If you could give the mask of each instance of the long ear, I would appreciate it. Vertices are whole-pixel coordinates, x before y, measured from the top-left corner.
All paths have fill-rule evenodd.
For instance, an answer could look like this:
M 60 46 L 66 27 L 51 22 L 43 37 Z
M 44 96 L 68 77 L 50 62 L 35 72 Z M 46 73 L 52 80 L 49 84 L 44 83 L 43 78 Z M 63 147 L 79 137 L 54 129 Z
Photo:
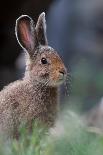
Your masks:
M 46 26 L 45 13 L 43 13 L 45 12 L 41 13 L 38 19 L 36 26 L 36 31 L 37 37 L 39 44 L 44 45 L 48 45 L 47 37 L 46 32 Z
M 36 35 L 34 24 L 33 20 L 28 16 L 27 15 L 23 15 L 19 17 L 16 21 L 15 31 L 17 40 L 18 40 L 18 42 L 23 49 L 26 49 L 26 51 L 29 51 L 27 52 L 32 53 L 34 49 L 38 46 Z

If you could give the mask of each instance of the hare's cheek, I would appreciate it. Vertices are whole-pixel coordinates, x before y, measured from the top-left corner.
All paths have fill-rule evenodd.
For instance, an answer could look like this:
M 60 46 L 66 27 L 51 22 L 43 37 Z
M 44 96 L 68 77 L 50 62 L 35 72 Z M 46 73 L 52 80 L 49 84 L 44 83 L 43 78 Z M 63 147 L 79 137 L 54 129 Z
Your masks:
M 43 68 L 41 70 L 40 69 L 38 73 L 40 78 L 43 79 L 48 79 L 49 77 L 49 71 Z
M 41 72 L 40 77 L 45 79 L 49 78 L 49 73 L 42 73 Z
M 52 72 L 52 74 L 50 76 L 51 80 L 56 81 L 58 80 L 58 76 L 57 72 Z

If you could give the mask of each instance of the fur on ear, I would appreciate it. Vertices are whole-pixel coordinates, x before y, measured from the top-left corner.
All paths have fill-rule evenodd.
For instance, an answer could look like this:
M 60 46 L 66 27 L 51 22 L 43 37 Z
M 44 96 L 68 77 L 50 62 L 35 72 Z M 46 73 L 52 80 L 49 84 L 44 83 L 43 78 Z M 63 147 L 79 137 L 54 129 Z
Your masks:
M 35 30 L 36 29 L 37 38 L 40 45 L 48 45 L 47 37 L 46 32 L 46 26 L 45 13 L 43 13 L 45 12 L 41 13 L 39 17 L 37 22 L 36 26 Z
M 27 15 L 23 15 L 19 17 L 16 21 L 15 31 L 16 37 L 18 41 L 18 42 L 22 48 L 26 50 L 27 52 L 32 53 L 32 52 L 38 45 L 36 34 L 33 20 Z

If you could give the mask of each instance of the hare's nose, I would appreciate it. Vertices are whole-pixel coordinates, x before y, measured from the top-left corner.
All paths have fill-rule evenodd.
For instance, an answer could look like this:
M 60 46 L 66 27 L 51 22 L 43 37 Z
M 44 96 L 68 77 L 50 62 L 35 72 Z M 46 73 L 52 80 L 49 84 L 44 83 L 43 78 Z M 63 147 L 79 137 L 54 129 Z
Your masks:
M 64 76 L 66 74 L 66 70 L 64 69 L 62 69 L 58 72 Z

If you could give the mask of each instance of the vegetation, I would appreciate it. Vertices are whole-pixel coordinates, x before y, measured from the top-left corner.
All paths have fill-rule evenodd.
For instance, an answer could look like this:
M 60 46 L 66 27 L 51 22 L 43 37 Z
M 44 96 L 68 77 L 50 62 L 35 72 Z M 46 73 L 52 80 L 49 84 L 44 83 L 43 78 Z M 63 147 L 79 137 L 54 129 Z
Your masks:
M 103 136 L 101 135 L 97 135 L 86 131 L 86 127 L 83 124 L 82 120 L 76 115 L 73 112 L 69 111 L 65 111 L 65 115 L 64 112 L 62 116 L 60 116 L 60 117 L 56 124 L 57 124 L 55 128 L 48 131 L 45 128 L 39 127 L 35 122 L 35 126 L 32 134 L 28 134 L 25 128 L 21 128 L 20 132 L 21 134 L 20 138 L 17 142 L 17 140 L 12 140 L 8 142 L 3 143 L 3 141 L 1 141 L 0 148 L 0 155 L 103 155 Z

